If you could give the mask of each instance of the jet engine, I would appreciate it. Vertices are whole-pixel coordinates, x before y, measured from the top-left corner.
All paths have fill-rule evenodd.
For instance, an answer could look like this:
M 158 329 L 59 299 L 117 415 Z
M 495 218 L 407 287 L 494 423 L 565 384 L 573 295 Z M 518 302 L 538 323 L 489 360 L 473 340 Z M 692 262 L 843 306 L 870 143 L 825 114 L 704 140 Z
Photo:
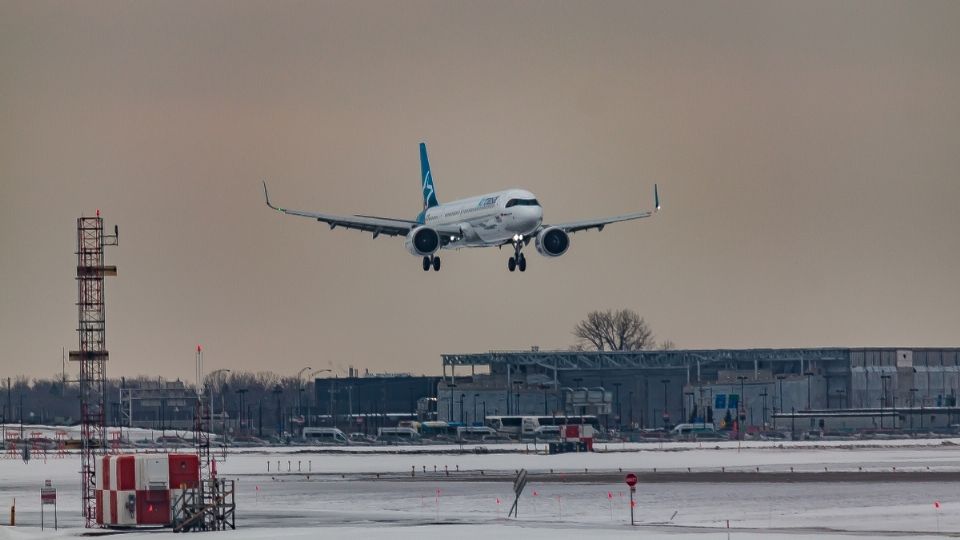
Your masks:
M 556 227 L 549 227 L 544 229 L 537 234 L 535 242 L 537 251 L 543 256 L 552 257 L 557 257 L 562 255 L 569 249 L 569 237 L 568 233 L 561 229 Z
M 437 231 L 429 227 L 423 226 L 419 226 L 410 231 L 406 237 L 405 242 L 406 249 L 412 254 L 418 256 L 430 256 L 437 252 L 441 246 L 441 240 Z

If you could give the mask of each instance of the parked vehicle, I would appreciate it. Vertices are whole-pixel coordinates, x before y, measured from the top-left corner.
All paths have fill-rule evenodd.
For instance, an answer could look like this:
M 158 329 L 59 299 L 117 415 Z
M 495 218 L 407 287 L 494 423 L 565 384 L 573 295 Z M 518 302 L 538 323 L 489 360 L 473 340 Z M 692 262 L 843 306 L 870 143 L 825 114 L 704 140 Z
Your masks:
M 308 427 L 303 429 L 303 440 L 309 444 L 334 445 L 342 445 L 349 444 L 346 434 L 338 428 L 322 427 Z
M 458 427 L 460 427 L 460 423 L 450 423 L 443 421 L 425 421 L 420 424 L 420 433 L 423 438 L 430 438 L 440 440 L 452 441 L 456 438 Z
M 375 442 L 375 438 L 364 433 L 360 432 L 354 432 L 349 434 L 348 441 L 352 444 L 368 445 Z
M 481 441 L 488 437 L 497 435 L 497 431 L 491 427 L 483 426 L 461 426 L 457 428 L 457 439 L 460 441 Z
M 392 443 L 409 443 L 419 441 L 420 435 L 415 429 L 408 427 L 385 427 L 378 429 L 377 439 L 379 442 Z
M 721 440 L 728 438 L 715 430 L 712 424 L 700 423 L 685 423 L 676 425 L 670 432 L 671 436 L 684 439 Z
M 559 440 L 561 433 L 561 426 L 551 426 L 541 426 L 534 430 L 533 435 L 535 439 L 544 440 Z

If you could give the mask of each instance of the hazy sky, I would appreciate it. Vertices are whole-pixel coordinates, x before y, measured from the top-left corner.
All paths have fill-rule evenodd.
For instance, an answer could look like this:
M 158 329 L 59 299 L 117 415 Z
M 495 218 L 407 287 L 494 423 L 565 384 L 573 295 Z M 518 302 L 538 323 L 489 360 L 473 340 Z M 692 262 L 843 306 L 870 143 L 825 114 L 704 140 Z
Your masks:
M 107 282 L 109 375 L 192 376 L 195 344 L 206 345 L 206 366 L 294 373 L 302 367 L 438 373 L 441 353 L 571 345 L 573 325 L 590 309 L 632 307 L 648 318 L 657 336 L 683 347 L 960 346 L 960 2 L 459 2 L 0 2 L 0 375 L 58 373 L 61 347 L 76 348 L 75 219 L 101 209 L 108 226 L 120 225 L 120 245 L 106 254 L 120 272 Z M 545 206 L 545 221 L 565 221 L 645 209 L 652 205 L 653 182 L 659 182 L 664 208 L 655 218 L 575 235 L 567 255 L 549 260 L 531 253 L 525 274 L 507 272 L 507 250 L 443 252 L 443 271 L 426 273 L 397 238 L 377 238 L 271 212 L 263 205 L 260 179 L 269 179 L 274 202 L 298 209 L 413 218 L 421 208 L 417 142 L 427 141 L 440 202 L 509 187 L 530 188 Z

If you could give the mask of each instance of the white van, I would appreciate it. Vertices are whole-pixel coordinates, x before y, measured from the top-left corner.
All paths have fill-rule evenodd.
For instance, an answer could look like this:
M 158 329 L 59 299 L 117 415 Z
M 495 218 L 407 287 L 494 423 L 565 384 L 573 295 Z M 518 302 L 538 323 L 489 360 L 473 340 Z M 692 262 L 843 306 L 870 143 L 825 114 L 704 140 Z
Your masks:
M 704 423 L 683 423 L 675 426 L 670 432 L 672 436 L 688 437 L 692 436 L 697 437 L 706 437 L 719 435 L 712 424 Z
M 378 441 L 389 442 L 414 442 L 420 440 L 420 435 L 415 429 L 408 427 L 387 427 L 383 428 L 379 428 L 377 438 Z
M 342 431 L 336 428 L 322 427 L 308 427 L 303 429 L 303 440 L 309 444 L 334 445 L 342 445 L 349 444 L 346 434 Z

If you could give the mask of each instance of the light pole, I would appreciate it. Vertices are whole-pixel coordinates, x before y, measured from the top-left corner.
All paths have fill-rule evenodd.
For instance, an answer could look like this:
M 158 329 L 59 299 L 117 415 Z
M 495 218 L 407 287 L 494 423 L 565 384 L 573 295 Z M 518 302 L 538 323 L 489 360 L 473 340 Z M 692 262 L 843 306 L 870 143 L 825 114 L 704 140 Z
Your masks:
M 448 386 L 450 393 L 450 400 L 449 409 L 448 422 L 453 422 L 454 420 L 453 411 L 454 413 L 454 390 L 458 385 L 454 382 L 449 382 Z
M 815 374 L 811 371 L 808 371 L 803 374 L 807 377 L 807 384 L 808 388 L 807 397 L 807 410 L 809 411 L 811 408 L 811 377 Z
M 825 386 L 825 391 L 824 389 L 825 397 L 826 401 L 825 406 L 826 409 L 830 409 L 830 379 L 831 377 L 829 373 L 824 373 L 823 377 Z
M 248 389 L 244 388 L 240 388 L 235 391 L 239 397 L 238 424 L 238 431 L 242 433 L 243 432 L 244 416 L 244 396 Z
M 778 381 L 779 387 L 778 391 L 779 405 L 779 411 L 782 413 L 784 409 L 783 406 L 783 382 L 787 375 L 777 375 L 776 378 Z
M 272 391 L 275 397 L 276 402 L 277 424 L 277 428 L 278 440 L 282 441 L 283 437 L 283 424 L 282 420 L 281 397 L 283 390 L 280 384 L 277 384 Z
M 479 393 L 475 393 L 473 396 L 473 416 L 472 421 L 475 426 L 477 423 L 477 401 L 479 397 Z
M 685 392 L 684 396 L 689 398 L 690 407 L 689 412 L 689 416 L 685 406 L 683 413 L 683 421 L 686 422 L 688 421 L 692 423 L 696 413 L 696 406 L 694 400 L 694 392 Z
M 880 425 L 881 431 L 883 428 L 883 422 L 884 410 L 886 406 L 886 384 L 888 379 L 890 379 L 890 375 L 888 374 L 881 375 L 882 387 L 881 403 L 880 420 Z
M 307 374 L 307 385 L 313 385 L 312 389 L 308 395 L 307 416 L 307 425 L 312 426 L 311 396 L 312 396 L 312 400 L 319 408 L 319 400 L 317 399 L 316 390 L 315 379 L 318 374 L 326 372 L 332 373 L 332 369 L 320 369 Z
M 911 407 L 910 422 L 910 427 L 913 431 L 914 423 L 913 425 L 914 419 L 915 400 L 916 392 L 919 390 L 916 388 L 910 388 L 909 391 L 911 396 L 910 409 Z
M 743 441 L 743 425 L 746 418 L 745 410 L 746 412 L 745 388 L 744 384 L 748 377 L 741 375 L 736 377 L 740 382 L 741 387 L 738 406 L 738 438 Z
M 208 383 L 207 383 L 209 394 L 210 410 L 211 424 L 209 428 L 212 433 L 213 429 L 213 394 L 214 378 L 221 373 L 229 373 L 231 370 L 227 368 L 221 368 L 210 373 L 207 377 Z M 223 439 L 222 443 L 225 449 L 226 445 L 226 437 L 225 418 L 224 411 L 221 409 L 221 419 L 222 427 L 221 434 Z
M 460 421 L 461 425 L 465 425 L 464 410 L 464 405 L 465 393 L 461 393 L 460 398 Z
M 767 397 L 768 395 L 766 387 L 760 395 L 763 399 L 762 418 L 762 422 L 764 430 L 766 430 L 766 424 L 767 424 L 766 420 L 767 410 Z
M 303 391 L 302 380 L 303 373 L 313 369 L 312 367 L 308 366 L 303 368 L 298 372 L 297 377 L 298 399 L 298 415 L 302 418 L 303 414 L 302 401 L 302 395 Z
M 300 420 L 301 432 L 301 436 L 303 432 L 303 427 L 307 424 L 303 416 L 302 401 L 304 391 L 304 387 L 298 385 L 298 416 Z
M 616 391 L 616 400 L 617 404 L 616 413 L 616 425 L 618 431 L 622 431 L 622 413 L 620 388 L 623 383 L 617 382 L 613 383 Z
M 704 404 L 703 395 L 704 389 L 702 383 L 699 383 L 698 392 L 699 394 L 698 399 L 697 406 L 699 417 L 702 420 L 701 423 L 706 423 L 706 409 Z
M 787 376 L 780 374 L 782 375 L 776 375 L 776 379 L 778 380 L 779 386 L 778 394 L 779 402 L 779 411 L 782 415 L 783 411 L 783 381 Z M 776 428 L 776 416 L 774 416 L 774 428 Z
M 668 410 L 668 384 L 670 383 L 670 379 L 665 378 L 660 381 L 663 385 L 664 389 L 664 405 L 662 417 L 664 425 L 665 430 L 669 428 L 670 416 Z
M 514 380 L 513 383 L 515 386 L 515 402 L 516 414 L 519 415 L 521 414 L 520 393 L 520 389 L 523 382 L 518 380 Z

